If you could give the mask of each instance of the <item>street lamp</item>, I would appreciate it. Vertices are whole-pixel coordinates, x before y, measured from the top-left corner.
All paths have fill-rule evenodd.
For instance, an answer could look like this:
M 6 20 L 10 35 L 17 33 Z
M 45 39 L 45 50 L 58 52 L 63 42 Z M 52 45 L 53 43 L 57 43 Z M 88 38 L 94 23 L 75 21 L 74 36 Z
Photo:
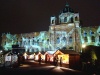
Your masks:
M 0 50 L 0 53 L 2 53 L 2 50 Z
M 86 44 L 84 44 L 83 43 L 82 48 L 85 53 Z

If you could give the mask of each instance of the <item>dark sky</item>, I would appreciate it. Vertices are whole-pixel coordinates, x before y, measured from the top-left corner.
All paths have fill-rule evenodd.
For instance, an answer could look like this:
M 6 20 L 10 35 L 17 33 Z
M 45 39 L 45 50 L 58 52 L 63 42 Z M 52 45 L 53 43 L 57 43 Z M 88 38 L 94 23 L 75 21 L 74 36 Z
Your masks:
M 59 14 L 60 10 L 62 10 L 65 6 L 66 2 L 68 2 L 68 3 L 73 10 L 77 12 L 79 12 L 80 16 L 80 20 L 82 21 L 82 26 L 95 26 L 100 25 L 100 0 L 0 0 L 0 33 L 4 33 L 8 32 L 13 33 L 19 33 L 17 34 L 24 33 L 28 33 L 38 31 L 48 31 L 50 23 L 50 16 Z

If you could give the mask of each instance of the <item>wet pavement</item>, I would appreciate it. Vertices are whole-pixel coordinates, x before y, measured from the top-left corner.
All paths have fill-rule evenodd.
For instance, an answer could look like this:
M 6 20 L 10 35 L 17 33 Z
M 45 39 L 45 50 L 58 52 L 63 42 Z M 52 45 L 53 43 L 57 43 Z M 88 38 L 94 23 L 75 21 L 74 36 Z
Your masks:
M 43 63 L 39 64 L 39 63 L 32 60 L 29 60 L 25 61 L 22 65 L 21 63 L 19 67 L 10 67 L 2 68 L 4 67 L 0 68 L 0 74 L 3 75 L 16 75 L 14 74 L 19 75 L 24 75 L 22 74 L 26 75 L 30 75 L 28 74 L 32 75 L 30 74 L 43 75 L 89 75 L 84 72 L 72 69 L 64 67 L 56 66 L 54 66 L 48 63 L 48 64 Z

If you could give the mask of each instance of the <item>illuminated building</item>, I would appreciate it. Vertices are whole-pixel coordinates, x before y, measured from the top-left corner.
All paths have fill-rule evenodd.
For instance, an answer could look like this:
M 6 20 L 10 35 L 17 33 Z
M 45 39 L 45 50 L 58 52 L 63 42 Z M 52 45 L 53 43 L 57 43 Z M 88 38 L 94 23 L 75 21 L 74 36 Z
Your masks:
M 7 33 L 8 34 L 3 33 L 2 35 L 2 39 L 1 46 L 6 50 L 12 50 L 12 45 L 16 45 L 16 44 L 20 46 L 18 47 L 24 47 L 26 52 L 28 51 L 29 52 L 46 51 L 55 51 L 59 49 L 66 50 L 73 50 L 77 52 L 82 52 L 82 46 L 83 44 L 90 45 L 100 46 L 100 26 L 92 27 L 80 27 L 80 22 L 79 13 L 74 12 L 73 9 L 70 8 L 68 4 L 66 4 L 64 9 L 62 10 L 58 16 L 58 19 L 56 16 L 52 16 L 50 19 L 50 23 L 49 30 L 47 31 L 34 32 L 28 33 L 17 34 L 13 34 Z

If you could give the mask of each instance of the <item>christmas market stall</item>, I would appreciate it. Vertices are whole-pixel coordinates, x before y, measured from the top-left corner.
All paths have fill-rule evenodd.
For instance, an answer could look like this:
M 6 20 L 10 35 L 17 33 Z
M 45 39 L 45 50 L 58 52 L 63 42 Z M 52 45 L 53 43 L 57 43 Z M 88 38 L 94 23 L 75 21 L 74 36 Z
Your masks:
M 44 55 L 45 55 L 45 62 L 48 63 L 49 61 L 49 63 L 53 62 L 54 58 L 54 55 L 53 54 L 57 51 L 46 51 Z

